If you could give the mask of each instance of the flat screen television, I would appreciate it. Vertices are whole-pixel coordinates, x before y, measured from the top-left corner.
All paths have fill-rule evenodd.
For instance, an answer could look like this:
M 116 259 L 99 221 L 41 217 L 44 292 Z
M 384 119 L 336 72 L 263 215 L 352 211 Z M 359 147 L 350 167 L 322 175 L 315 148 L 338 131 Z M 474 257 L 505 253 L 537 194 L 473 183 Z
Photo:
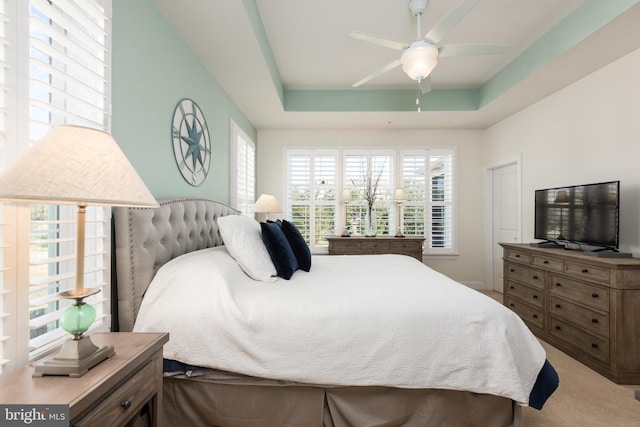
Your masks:
M 620 184 L 618 181 L 535 190 L 535 223 L 534 238 L 550 242 L 575 243 L 617 250 L 619 243 L 619 194 Z

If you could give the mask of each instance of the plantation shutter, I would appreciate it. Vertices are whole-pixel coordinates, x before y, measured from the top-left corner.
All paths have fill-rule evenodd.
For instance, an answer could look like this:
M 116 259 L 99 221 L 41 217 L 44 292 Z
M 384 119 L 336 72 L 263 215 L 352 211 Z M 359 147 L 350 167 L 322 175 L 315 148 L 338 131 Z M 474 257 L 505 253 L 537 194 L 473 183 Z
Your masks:
M 238 210 L 244 215 L 254 216 L 253 208 L 256 199 L 255 192 L 255 144 L 235 122 L 231 119 L 231 170 L 236 172 L 232 173 L 231 182 L 231 205 Z
M 16 334 L 15 316 L 11 315 L 15 307 L 16 294 L 15 289 L 15 258 L 10 255 L 15 252 L 15 239 L 9 237 L 10 230 L 14 228 L 8 221 L 15 215 L 9 215 L 9 207 L 0 202 L 0 377 L 6 372 L 15 369 L 16 350 L 10 346 L 10 338 Z M 0 172 L 4 170 L 15 156 L 13 148 L 8 144 L 7 120 L 9 107 L 10 65 L 7 61 L 10 43 L 9 36 L 9 27 L 12 22 L 7 2 L 0 2 L 0 110 L 2 117 L 0 124 Z
M 389 151 L 354 150 L 345 151 L 344 160 L 344 173 L 345 187 L 352 190 L 353 201 L 347 207 L 347 229 L 354 234 L 364 234 L 364 221 L 368 203 L 366 199 L 367 187 L 371 185 L 376 185 L 376 201 L 373 206 L 375 211 L 378 234 L 390 234 L 395 212 L 393 208 L 393 201 L 394 177 L 393 173 L 394 157 Z
M 110 131 L 111 0 L 5 0 L 0 2 L 0 129 L 0 170 L 4 169 L 45 135 L 52 126 L 58 124 L 75 124 Z M 60 291 L 75 287 L 75 260 L 76 206 L 35 205 L 8 203 L 0 204 L 0 375 L 7 375 L 48 350 L 68 336 L 59 327 L 60 312 L 71 302 L 59 298 Z M 85 254 L 85 286 L 101 288 L 102 292 L 85 300 L 96 308 L 98 318 L 93 327 L 107 330 L 109 325 L 110 271 L 110 208 L 89 207 L 87 211 Z
M 425 211 L 426 189 L 425 183 L 426 167 L 426 155 L 423 150 L 421 153 L 413 154 L 404 154 L 402 157 L 402 185 L 406 200 L 403 207 L 403 231 L 405 235 L 412 236 L 426 236 L 425 231 Z
M 453 155 L 451 151 L 434 151 L 429 154 L 429 191 L 430 227 L 430 231 L 429 248 L 433 250 L 453 250 L 453 196 L 454 186 Z
M 287 150 L 287 213 L 293 224 L 297 226 L 301 233 L 312 249 L 324 248 L 328 246 L 327 236 L 335 233 L 337 209 L 337 150 L 309 150 Z

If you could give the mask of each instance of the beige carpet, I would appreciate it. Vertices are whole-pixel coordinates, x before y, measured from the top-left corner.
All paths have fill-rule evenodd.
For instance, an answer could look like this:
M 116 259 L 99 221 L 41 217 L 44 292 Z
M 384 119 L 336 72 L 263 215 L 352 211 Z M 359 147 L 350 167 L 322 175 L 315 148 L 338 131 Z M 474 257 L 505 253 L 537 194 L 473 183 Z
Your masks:
M 547 353 L 547 357 L 558 373 L 560 380 L 560 384 L 558 388 L 540 411 L 530 408 L 523 408 L 524 427 L 628 427 L 640 427 L 640 401 L 636 400 L 634 395 L 635 389 L 640 389 L 640 385 L 636 386 L 618 385 L 599 374 L 545 342 L 541 342 Z M 502 295 L 495 292 L 487 293 L 498 301 L 502 301 Z

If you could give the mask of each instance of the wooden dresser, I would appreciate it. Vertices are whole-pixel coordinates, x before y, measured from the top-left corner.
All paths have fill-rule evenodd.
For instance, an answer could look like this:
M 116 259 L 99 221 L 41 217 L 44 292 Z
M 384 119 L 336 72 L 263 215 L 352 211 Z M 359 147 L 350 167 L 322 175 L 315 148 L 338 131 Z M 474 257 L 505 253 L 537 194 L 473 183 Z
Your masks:
M 115 355 L 95 366 L 82 376 L 77 378 L 62 376 L 47 376 L 36 378 L 32 377 L 34 368 L 29 366 L 0 381 L 0 403 L 5 404 L 36 405 L 69 405 L 69 426 L 159 426 L 158 410 L 162 402 L 162 349 L 169 337 L 166 333 L 97 333 L 91 335 L 92 340 L 97 346 L 114 345 Z
M 640 384 L 640 258 L 599 258 L 585 255 L 581 252 L 561 249 L 549 249 L 535 248 L 525 244 L 500 244 L 504 249 L 504 304 L 517 313 L 537 336 L 558 348 L 616 383 L 627 384 Z
M 424 238 L 415 236 L 399 238 L 388 236 L 364 237 L 360 236 L 342 237 L 336 236 L 329 236 L 329 255 L 352 255 L 375 254 L 398 254 L 410 256 L 422 261 L 423 246 Z

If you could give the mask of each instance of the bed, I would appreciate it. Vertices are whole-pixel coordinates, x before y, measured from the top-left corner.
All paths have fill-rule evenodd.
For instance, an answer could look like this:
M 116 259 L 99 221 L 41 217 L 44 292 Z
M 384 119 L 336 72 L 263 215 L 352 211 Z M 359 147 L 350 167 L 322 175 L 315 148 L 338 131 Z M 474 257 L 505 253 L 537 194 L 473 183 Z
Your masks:
M 436 272 L 413 258 L 397 255 L 347 256 L 314 256 L 310 271 L 297 270 L 288 281 L 259 271 L 256 279 L 235 251 L 240 241 L 251 251 L 261 246 L 241 235 L 231 238 L 228 224 L 241 224 L 238 212 L 220 202 L 198 199 L 161 200 L 159 209 L 114 208 L 114 217 L 118 328 L 122 331 L 164 331 L 171 335 L 164 349 L 165 369 L 161 423 L 165 425 L 268 426 L 415 426 L 436 425 L 467 426 L 522 426 L 521 406 L 540 408 L 558 385 L 558 379 L 541 346 L 518 317 L 495 301 Z M 252 253 L 249 262 L 263 256 Z

